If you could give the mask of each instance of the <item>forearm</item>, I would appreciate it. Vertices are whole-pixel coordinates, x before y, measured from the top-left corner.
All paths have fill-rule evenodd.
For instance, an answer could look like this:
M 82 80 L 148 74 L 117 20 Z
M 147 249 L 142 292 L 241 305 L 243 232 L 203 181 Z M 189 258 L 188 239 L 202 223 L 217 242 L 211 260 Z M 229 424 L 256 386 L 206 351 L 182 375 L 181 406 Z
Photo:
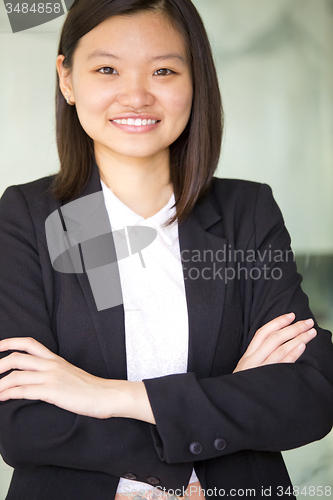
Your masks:
M 156 448 L 161 459 L 170 464 L 194 460 L 204 460 L 244 450 L 281 451 L 298 447 L 322 438 L 331 430 L 333 419 L 333 389 L 330 383 L 312 367 L 297 363 L 282 363 L 263 366 L 218 377 L 198 379 L 194 373 L 177 374 L 144 381 L 146 385 L 156 420 L 156 426 L 152 427 Z M 200 443 L 200 450 L 192 452 L 191 443 Z
M 153 444 L 150 425 L 141 421 L 128 418 L 117 418 L 99 419 L 75 414 L 44 402 L 21 400 L 11 400 L 0 404 L 0 452 L 5 462 L 13 468 L 24 468 L 45 466 L 49 465 L 89 471 L 103 472 L 120 478 L 130 471 L 136 475 L 138 481 L 145 482 L 150 475 L 160 478 L 160 486 L 169 489 L 186 487 L 192 470 L 193 463 L 171 465 L 160 460 Z
M 109 380 L 108 382 L 110 389 L 110 396 L 109 400 L 111 403 L 110 416 L 117 417 L 131 418 L 137 420 L 141 420 L 155 425 L 155 420 L 144 383 L 139 381 L 115 380 Z

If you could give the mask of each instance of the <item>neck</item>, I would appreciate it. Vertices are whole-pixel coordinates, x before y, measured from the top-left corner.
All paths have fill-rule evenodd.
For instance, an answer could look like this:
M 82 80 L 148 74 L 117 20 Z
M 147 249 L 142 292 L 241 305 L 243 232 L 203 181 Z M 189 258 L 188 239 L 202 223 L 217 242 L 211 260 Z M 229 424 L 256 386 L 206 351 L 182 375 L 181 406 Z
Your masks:
M 170 181 L 169 154 L 169 150 L 156 156 L 147 158 L 132 158 L 130 157 L 122 158 L 115 156 L 111 157 L 101 152 L 95 150 L 96 162 L 99 168 L 100 179 L 106 184 L 121 201 L 136 213 L 146 218 L 151 217 L 165 206 L 169 200 L 173 192 L 173 187 Z

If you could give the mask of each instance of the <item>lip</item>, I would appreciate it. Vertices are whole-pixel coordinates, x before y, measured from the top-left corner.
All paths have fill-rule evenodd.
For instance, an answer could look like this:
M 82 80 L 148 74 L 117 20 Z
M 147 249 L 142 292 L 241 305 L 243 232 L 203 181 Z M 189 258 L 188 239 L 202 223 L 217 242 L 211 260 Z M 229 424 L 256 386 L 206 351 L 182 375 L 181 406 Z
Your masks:
M 118 115 L 110 119 L 110 121 L 122 119 L 131 119 L 129 118 L 136 119 L 149 119 L 154 120 L 161 121 L 161 119 L 155 115 L 149 114 L 128 114 L 130 113 L 126 114 Z
M 117 123 L 114 121 L 110 120 L 110 124 L 124 131 L 134 133 L 142 133 L 151 131 L 157 127 L 159 126 L 160 122 L 159 120 L 156 124 L 137 126 L 133 125 L 125 125 Z M 118 119 L 122 119 L 120 118 L 115 118 Z

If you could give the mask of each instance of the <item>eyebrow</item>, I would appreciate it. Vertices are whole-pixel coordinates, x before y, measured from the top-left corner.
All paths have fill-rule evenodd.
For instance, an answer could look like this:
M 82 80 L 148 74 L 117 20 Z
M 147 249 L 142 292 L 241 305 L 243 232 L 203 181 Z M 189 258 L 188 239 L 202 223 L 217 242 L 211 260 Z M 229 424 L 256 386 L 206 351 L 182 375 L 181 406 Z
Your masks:
M 176 53 L 171 53 L 167 54 L 153 57 L 150 59 L 151 61 L 158 60 L 175 59 L 179 60 L 184 64 L 186 63 L 185 62 L 184 58 L 180 55 Z M 87 60 L 89 60 L 98 57 L 107 57 L 116 59 L 120 59 L 119 57 L 113 54 L 100 50 L 95 50 L 95 51 L 88 55 Z

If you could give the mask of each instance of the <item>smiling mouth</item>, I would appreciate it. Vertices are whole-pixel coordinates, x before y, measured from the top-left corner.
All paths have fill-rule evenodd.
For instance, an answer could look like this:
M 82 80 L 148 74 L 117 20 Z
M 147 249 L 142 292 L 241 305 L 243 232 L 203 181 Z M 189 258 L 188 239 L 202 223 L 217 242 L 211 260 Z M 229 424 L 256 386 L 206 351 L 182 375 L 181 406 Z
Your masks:
M 144 119 L 136 119 L 130 118 L 132 119 L 123 119 L 111 120 L 111 122 L 123 125 L 140 127 L 143 126 L 152 125 L 160 122 L 160 120 Z
M 109 120 L 113 125 L 122 130 L 129 133 L 140 133 L 149 132 L 154 130 L 158 127 L 161 120 L 141 119 L 120 119 L 118 120 Z

